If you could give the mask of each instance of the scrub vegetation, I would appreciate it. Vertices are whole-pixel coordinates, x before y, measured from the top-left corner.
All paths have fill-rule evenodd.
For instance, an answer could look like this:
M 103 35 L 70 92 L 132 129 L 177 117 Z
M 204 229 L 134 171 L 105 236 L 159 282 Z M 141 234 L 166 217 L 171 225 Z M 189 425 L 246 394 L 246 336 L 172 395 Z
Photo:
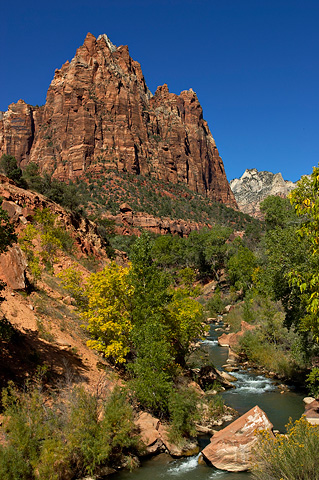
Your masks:
M 278 435 L 274 438 L 269 432 L 263 431 L 258 434 L 258 443 L 254 453 L 254 457 L 253 478 L 260 480 L 279 480 L 283 479 L 290 480 L 314 480 L 318 478 L 318 474 L 319 460 L 318 456 L 319 442 L 319 426 L 310 424 L 303 416 L 301 419 L 287 425 L 287 431 L 285 435 Z
M 0 471 L 3 479 L 72 479 L 80 476 L 100 474 L 103 468 L 133 465 L 139 452 L 139 442 L 133 422 L 133 412 L 142 410 L 150 412 L 171 426 L 171 439 L 178 443 L 196 433 L 196 426 L 202 407 L 199 395 L 188 387 L 192 372 L 188 362 L 197 342 L 205 333 L 204 316 L 215 316 L 223 312 L 227 303 L 234 306 L 226 318 L 233 332 L 239 331 L 242 319 L 255 327 L 242 335 L 237 351 L 242 357 L 282 378 L 306 384 L 311 394 L 318 395 L 319 376 L 316 361 L 319 354 L 319 276 L 318 272 L 319 218 L 319 168 L 315 168 L 311 177 L 303 179 L 288 199 L 269 197 L 261 206 L 266 220 L 262 223 L 201 198 L 181 185 L 173 186 L 149 179 L 117 172 L 120 183 L 111 174 L 106 178 L 87 178 L 67 185 L 39 173 L 36 164 L 30 164 L 22 173 L 11 158 L 1 158 L 0 168 L 22 186 L 27 186 L 47 195 L 78 214 L 90 211 L 98 218 L 104 207 L 116 213 L 121 202 L 128 201 L 134 209 L 160 216 L 176 217 L 211 223 L 212 227 L 193 232 L 187 237 L 153 235 L 143 232 L 139 238 L 115 236 L 113 223 L 99 220 L 99 231 L 113 246 L 126 251 L 129 262 L 124 266 L 113 263 L 86 276 L 73 257 L 73 268 L 63 269 L 59 276 L 60 285 L 68 291 L 88 337 L 88 346 L 99 353 L 125 381 L 125 391 L 115 390 L 112 395 L 101 397 L 88 393 L 80 387 L 69 387 L 52 395 L 41 389 L 39 382 L 31 383 L 22 391 L 11 385 L 3 392 L 4 438 L 0 448 Z M 72 241 L 53 215 L 45 209 L 36 212 L 33 223 L 28 225 L 18 240 L 26 255 L 35 283 L 46 269 L 46 275 L 53 275 L 53 265 L 60 250 L 72 255 Z M 317 441 L 317 431 L 305 425 L 303 420 L 288 429 L 287 437 L 262 437 L 256 452 L 257 465 L 256 478 L 294 478 L 275 465 L 279 458 L 299 455 L 304 445 L 309 445 L 305 480 L 311 477 L 311 445 Z M 0 250 L 4 251 L 17 238 L 6 214 L 1 208 Z M 213 416 L 224 409 L 217 396 L 209 407 Z M 11 332 L 4 320 L 0 332 Z M 273 465 L 276 473 L 270 476 L 269 465 Z M 166 189 L 170 195 L 160 195 Z

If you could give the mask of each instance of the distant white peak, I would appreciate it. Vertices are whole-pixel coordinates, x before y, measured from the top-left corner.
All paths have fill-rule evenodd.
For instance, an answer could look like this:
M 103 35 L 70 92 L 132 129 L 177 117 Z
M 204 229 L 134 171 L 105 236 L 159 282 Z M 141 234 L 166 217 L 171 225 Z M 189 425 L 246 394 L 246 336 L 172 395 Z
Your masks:
M 100 34 L 97 39 L 98 41 L 103 38 L 104 39 L 106 44 L 112 52 L 116 51 L 117 49 L 117 48 L 110 40 L 106 34 Z
M 246 169 L 244 173 L 241 178 L 242 179 L 246 178 L 247 177 L 251 178 L 249 177 L 253 176 L 258 175 L 259 171 L 255 168 L 251 169 Z

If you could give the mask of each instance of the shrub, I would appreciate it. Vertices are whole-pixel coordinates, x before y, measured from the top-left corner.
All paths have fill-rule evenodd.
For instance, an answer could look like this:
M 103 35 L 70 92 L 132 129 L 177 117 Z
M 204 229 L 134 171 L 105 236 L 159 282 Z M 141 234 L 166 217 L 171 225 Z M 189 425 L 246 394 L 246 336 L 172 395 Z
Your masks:
M 7 319 L 4 315 L 0 320 L 0 339 L 9 342 L 15 338 L 17 338 L 19 334 L 18 333 L 18 332 L 14 327 Z
M 139 438 L 136 434 L 136 428 L 133 422 L 133 411 L 122 392 L 116 388 L 104 401 L 81 387 L 68 388 L 62 395 L 49 398 L 43 394 L 39 385 L 28 385 L 24 392 L 19 392 L 11 383 L 3 393 L 3 401 L 6 435 L 5 442 L 0 445 L 0 479 L 5 480 L 68 480 L 89 475 L 98 475 L 104 466 L 112 467 L 122 465 L 124 460 L 137 453 L 139 448 Z
M 21 184 L 22 175 L 22 171 L 20 167 L 18 167 L 17 162 L 17 161 L 14 156 L 3 154 L 0 160 L 0 172 L 7 176 L 10 179 L 14 181 L 19 185 Z
M 230 332 L 237 332 L 239 331 L 241 327 L 241 323 L 243 319 L 243 306 L 242 304 L 238 304 L 233 308 L 232 308 L 225 318 L 225 320 L 230 326 Z
M 314 367 L 311 371 L 309 375 L 308 374 L 306 383 L 307 382 L 310 393 L 316 397 L 319 397 L 319 369 L 318 367 Z
M 59 224 L 57 215 L 53 215 L 49 208 L 45 208 L 41 210 L 37 209 L 34 217 L 35 225 L 31 224 L 27 225 L 19 239 L 20 246 L 26 255 L 28 262 L 28 266 L 35 280 L 41 278 L 43 267 L 44 265 L 48 270 L 52 270 L 53 264 L 56 260 L 56 255 L 59 249 L 70 253 L 72 252 L 74 243 L 72 238 L 68 232 Z M 40 243 L 40 247 L 36 252 L 36 243 Z
M 285 326 L 285 315 L 280 303 L 271 301 L 269 298 L 250 295 L 246 297 L 243 308 L 243 313 L 244 319 L 256 324 L 256 329 L 250 331 L 246 331 L 240 339 L 239 348 L 247 357 L 250 361 L 254 362 L 270 371 L 273 371 L 288 378 L 292 378 L 302 370 L 305 366 L 305 358 L 300 353 L 300 345 L 301 338 L 299 334 L 291 329 L 289 331 Z
M 207 302 L 206 306 L 210 315 L 215 316 L 222 313 L 226 304 L 222 298 L 221 293 L 219 289 L 216 289 L 216 290 L 212 298 Z
M 265 431 L 258 433 L 258 442 L 254 452 L 253 478 L 260 480 L 313 480 L 318 479 L 319 458 L 318 454 L 319 448 L 319 426 L 310 424 L 306 421 L 305 417 L 301 417 L 301 419 L 287 425 L 287 435 L 279 435 L 274 438 L 270 433 Z
M 175 442 L 181 441 L 183 437 L 187 437 L 196 435 L 195 421 L 199 419 L 199 414 L 197 406 L 198 400 L 198 394 L 192 389 L 184 387 L 179 388 L 171 391 L 168 403 L 169 414 L 171 423 L 170 430 L 170 439 Z

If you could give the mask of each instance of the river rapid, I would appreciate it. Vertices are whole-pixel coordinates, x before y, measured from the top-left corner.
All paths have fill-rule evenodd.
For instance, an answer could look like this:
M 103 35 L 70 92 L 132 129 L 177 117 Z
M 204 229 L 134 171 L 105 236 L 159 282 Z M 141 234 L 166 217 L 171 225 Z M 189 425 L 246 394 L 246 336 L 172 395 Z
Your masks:
M 263 375 L 258 374 L 251 370 L 241 370 L 232 373 L 238 380 L 234 382 L 235 388 L 221 393 L 226 404 L 238 411 L 241 416 L 251 408 L 257 405 L 266 412 L 275 429 L 284 432 L 289 419 L 296 420 L 304 413 L 303 395 L 295 391 L 291 388 L 283 393 L 277 382 Z M 142 462 L 142 467 L 131 472 L 122 472 L 112 475 L 112 480 L 161 480 L 165 479 L 178 480 L 247 480 L 253 478 L 249 472 L 230 473 L 207 466 L 198 464 L 198 456 L 174 460 L 169 455 L 163 454 Z M 212 363 L 220 370 L 228 358 L 228 347 L 218 347 L 217 337 L 223 332 L 216 331 L 217 326 L 212 325 L 209 334 L 202 343 L 197 355 L 198 360 L 201 364 Z M 199 438 L 201 450 L 209 443 L 209 437 L 204 437 Z

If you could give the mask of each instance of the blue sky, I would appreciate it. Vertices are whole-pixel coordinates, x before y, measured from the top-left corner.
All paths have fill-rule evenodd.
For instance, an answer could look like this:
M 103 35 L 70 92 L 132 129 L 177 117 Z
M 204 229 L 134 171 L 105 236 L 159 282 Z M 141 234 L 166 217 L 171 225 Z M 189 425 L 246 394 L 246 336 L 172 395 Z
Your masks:
M 140 62 L 149 88 L 154 93 L 158 85 L 167 83 L 171 92 L 178 93 L 191 87 L 196 92 L 224 163 L 228 179 L 241 176 L 246 168 L 281 172 L 285 179 L 296 181 L 302 174 L 309 173 L 319 160 L 319 0 L 175 0 L 165 1 L 59 0 L 53 2 L 17 0 L 2 2 L 2 25 L 0 31 L 0 110 L 5 111 L 9 104 L 21 98 L 32 105 L 45 103 L 46 92 L 57 68 L 73 56 L 89 31 L 96 36 L 105 32 L 115 45 L 128 44 L 132 58 Z

